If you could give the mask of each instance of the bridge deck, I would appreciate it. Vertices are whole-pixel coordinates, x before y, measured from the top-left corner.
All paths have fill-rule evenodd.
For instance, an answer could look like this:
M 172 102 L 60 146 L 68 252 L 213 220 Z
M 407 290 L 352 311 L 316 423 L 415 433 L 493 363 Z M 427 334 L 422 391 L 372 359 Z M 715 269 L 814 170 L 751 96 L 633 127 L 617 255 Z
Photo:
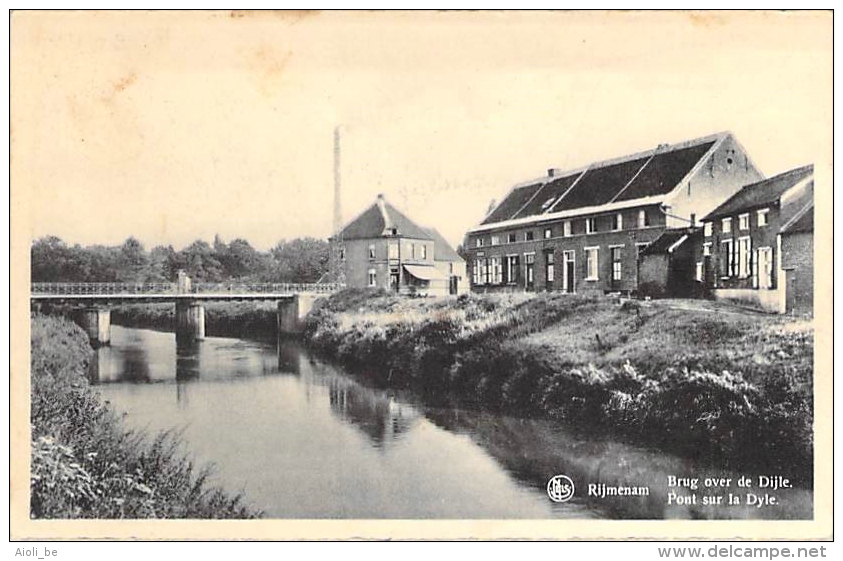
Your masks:
M 301 293 L 287 292 L 289 293 L 217 293 L 149 294 L 134 294 L 130 293 L 122 294 L 31 294 L 30 298 L 34 301 L 76 301 L 83 302 L 102 301 L 106 300 L 113 301 L 160 302 L 191 301 L 260 300 L 272 300 L 287 299 Z
M 344 285 L 336 284 L 324 284 L 263 283 L 259 284 L 229 283 L 196 283 L 187 290 L 182 290 L 174 283 L 32 283 L 30 299 L 34 302 L 65 302 L 88 303 L 129 302 L 135 303 L 193 301 L 260 301 L 289 299 L 299 294 L 329 294 L 341 289 Z

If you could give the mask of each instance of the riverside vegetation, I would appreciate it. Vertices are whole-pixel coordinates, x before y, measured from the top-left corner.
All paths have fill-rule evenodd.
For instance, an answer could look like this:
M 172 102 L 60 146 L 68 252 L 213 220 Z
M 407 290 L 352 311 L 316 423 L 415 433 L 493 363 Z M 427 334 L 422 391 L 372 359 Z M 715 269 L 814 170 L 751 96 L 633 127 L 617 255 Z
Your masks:
M 813 446 L 813 333 L 810 322 L 760 314 L 702 301 L 623 301 L 602 296 L 538 295 L 470 295 L 440 299 L 409 299 L 379 291 L 347 290 L 322 301 L 307 318 L 307 341 L 319 352 L 334 357 L 378 385 L 417 390 L 433 402 L 456 397 L 467 404 L 522 416 L 548 416 L 578 429 L 631 441 L 721 467 L 786 474 L 801 485 L 812 486 Z
M 813 332 L 811 322 L 758 313 L 704 301 L 620 301 L 609 297 L 551 294 L 468 295 L 433 299 L 403 297 L 374 289 L 348 289 L 318 302 L 307 319 L 305 342 L 318 353 L 337 360 L 376 386 L 417 391 L 429 403 L 456 400 L 467 406 L 516 415 L 554 418 L 580 430 L 652 447 L 723 468 L 761 470 L 787 474 L 793 481 L 811 487 L 813 469 Z M 268 336 L 275 335 L 275 304 L 207 304 L 206 327 L 207 335 Z M 150 305 L 114 309 L 113 321 L 130 326 L 169 329 L 172 323 L 173 305 Z
M 178 434 L 163 433 L 153 438 L 141 433 L 129 431 L 88 384 L 87 369 L 92 353 L 85 332 L 67 319 L 36 314 L 32 316 L 31 361 L 31 491 L 30 514 L 32 518 L 252 518 L 260 515 L 243 504 L 239 496 L 231 496 L 207 484 L 210 468 L 197 469 L 183 454 Z

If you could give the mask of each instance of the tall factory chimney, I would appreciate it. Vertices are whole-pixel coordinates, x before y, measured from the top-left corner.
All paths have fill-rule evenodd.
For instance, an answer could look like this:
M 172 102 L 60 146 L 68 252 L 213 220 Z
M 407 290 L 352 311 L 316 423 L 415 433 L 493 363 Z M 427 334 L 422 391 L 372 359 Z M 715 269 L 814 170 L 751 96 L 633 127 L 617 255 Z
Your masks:
M 330 282 L 344 283 L 345 279 L 343 262 L 344 256 L 344 245 L 341 234 L 342 230 L 341 199 L 341 146 L 340 129 L 341 125 L 337 125 L 334 130 L 334 143 L 333 147 L 334 169 L 334 196 L 333 229 L 331 240 L 329 270 Z
M 341 181 L 340 126 L 334 128 L 334 204 L 333 227 L 333 235 L 336 236 L 339 234 L 342 227 L 341 206 Z

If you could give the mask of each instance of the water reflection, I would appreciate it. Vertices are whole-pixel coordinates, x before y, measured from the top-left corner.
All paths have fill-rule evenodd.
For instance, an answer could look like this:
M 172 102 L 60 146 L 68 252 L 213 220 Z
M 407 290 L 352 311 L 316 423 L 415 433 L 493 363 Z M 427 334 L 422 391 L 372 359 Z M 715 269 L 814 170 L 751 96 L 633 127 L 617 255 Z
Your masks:
M 344 420 L 350 423 L 363 432 L 377 448 L 397 439 L 411 428 L 420 415 L 412 406 L 398 402 L 386 393 L 373 390 L 340 378 L 330 378 L 328 383 L 329 389 L 329 399 L 331 410 Z
M 811 517 L 811 493 L 800 489 L 781 496 L 786 507 L 775 509 L 668 509 L 665 504 L 667 474 L 704 476 L 709 472 L 686 460 L 623 444 L 582 438 L 548 421 L 520 419 L 454 408 L 430 408 L 410 395 L 366 387 L 338 368 L 315 359 L 293 341 L 268 342 L 211 338 L 194 345 L 177 345 L 173 334 L 113 326 L 111 346 L 99 349 L 91 371 L 92 381 L 115 407 L 128 413 L 126 419 L 133 427 L 154 430 L 184 428 L 184 437 L 197 461 L 216 464 L 216 483 L 236 493 L 243 492 L 271 517 L 318 518 L 559 518 L 599 517 L 626 518 Z M 586 492 L 589 483 L 650 485 L 650 497 L 590 499 Z M 578 493 L 570 502 L 559 504 L 550 502 L 544 489 L 548 478 L 562 472 L 574 479 Z

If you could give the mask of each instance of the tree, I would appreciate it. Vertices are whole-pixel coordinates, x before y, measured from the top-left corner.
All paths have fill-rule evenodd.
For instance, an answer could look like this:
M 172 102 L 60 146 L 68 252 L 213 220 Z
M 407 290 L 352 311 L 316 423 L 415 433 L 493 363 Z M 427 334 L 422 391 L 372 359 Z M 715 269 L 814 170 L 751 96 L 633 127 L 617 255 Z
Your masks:
M 216 253 L 212 247 L 206 242 L 202 240 L 197 240 L 180 252 L 180 261 L 184 264 L 184 268 L 189 276 L 196 282 L 220 282 L 223 278 L 223 268 L 217 257 Z
M 327 241 L 313 238 L 298 238 L 290 241 L 282 240 L 270 251 L 274 261 L 270 274 L 273 282 L 315 282 L 328 271 L 330 249 Z
M 135 237 L 129 237 L 120 248 L 120 252 L 118 262 L 119 279 L 124 282 L 140 282 L 145 280 L 149 272 L 149 258 L 142 244 Z

